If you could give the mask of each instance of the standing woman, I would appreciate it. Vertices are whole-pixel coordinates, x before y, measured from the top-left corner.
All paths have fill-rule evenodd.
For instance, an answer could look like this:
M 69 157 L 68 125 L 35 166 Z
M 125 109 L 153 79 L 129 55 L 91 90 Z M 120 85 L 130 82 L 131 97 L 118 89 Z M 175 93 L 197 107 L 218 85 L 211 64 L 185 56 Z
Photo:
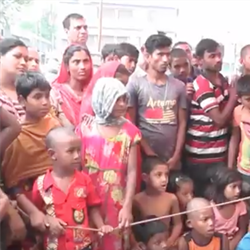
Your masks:
M 15 81 L 17 76 L 23 73 L 27 70 L 28 55 L 28 51 L 26 46 L 21 40 L 13 38 L 4 38 L 0 43 L 0 102 L 5 109 L 16 116 L 20 122 L 25 114 L 23 107 L 19 104 L 15 86 Z
M 82 99 L 83 94 L 91 79 L 93 70 L 92 62 L 90 54 L 87 48 L 83 46 L 79 45 L 70 45 L 65 51 L 63 56 L 63 60 L 58 78 L 56 80 L 52 85 L 51 96 L 51 103 L 56 115 L 59 119 L 63 126 L 68 126 L 72 125 L 74 126 L 78 125 L 79 121 L 80 111 Z

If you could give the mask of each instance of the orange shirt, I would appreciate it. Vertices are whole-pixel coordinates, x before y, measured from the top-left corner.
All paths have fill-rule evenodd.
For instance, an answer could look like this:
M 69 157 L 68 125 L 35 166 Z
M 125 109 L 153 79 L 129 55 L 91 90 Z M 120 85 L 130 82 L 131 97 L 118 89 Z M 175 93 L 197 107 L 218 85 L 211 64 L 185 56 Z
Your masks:
M 215 233 L 210 242 L 205 246 L 200 246 L 196 244 L 191 235 L 191 232 L 188 232 L 188 233 L 184 235 L 184 239 L 185 239 L 187 243 L 189 248 L 187 249 L 192 250 L 223 250 L 222 247 L 223 246 L 222 241 L 222 235 L 220 234 Z
M 67 193 L 58 188 L 51 174 L 51 170 L 48 170 L 45 175 L 38 177 L 33 188 L 33 202 L 41 211 L 45 210 L 44 213 L 63 220 L 69 226 L 79 226 L 84 228 L 89 227 L 88 210 L 88 206 L 93 206 L 100 205 L 101 201 L 99 197 L 97 196 L 95 188 L 90 179 L 85 173 L 81 172 L 75 171 L 75 177 L 72 182 Z M 64 249 L 70 250 L 83 249 L 91 244 L 91 234 L 86 230 L 78 228 L 76 229 L 66 228 L 65 234 L 57 238 L 50 237 L 50 236 L 45 237 L 44 245 L 48 247 L 44 249 L 53 249 L 57 250 Z

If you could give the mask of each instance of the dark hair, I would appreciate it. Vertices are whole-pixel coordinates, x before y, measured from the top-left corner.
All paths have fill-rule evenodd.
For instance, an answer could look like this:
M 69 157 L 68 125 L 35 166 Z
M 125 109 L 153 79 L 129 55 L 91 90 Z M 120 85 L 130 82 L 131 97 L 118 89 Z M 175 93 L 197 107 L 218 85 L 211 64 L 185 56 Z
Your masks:
M 139 56 L 139 52 L 137 48 L 133 45 L 129 43 L 121 43 L 117 45 L 114 51 L 114 55 L 119 56 L 117 57 L 122 58 L 124 56 L 130 56 L 136 58 L 137 60 Z
M 102 59 L 105 60 L 109 55 L 114 54 L 115 50 L 118 45 L 114 43 L 109 43 L 111 44 L 105 44 L 102 49 L 101 51 Z
M 16 82 L 16 91 L 18 96 L 21 96 L 26 99 L 29 95 L 34 89 L 38 89 L 42 91 L 46 91 L 51 89 L 51 87 L 49 83 L 43 75 L 39 72 L 37 72 L 29 71 L 17 77 Z
M 157 156 L 146 156 L 143 160 L 142 168 L 142 172 L 148 174 L 153 170 L 156 165 L 165 164 L 166 166 L 166 162 L 164 160 Z
M 171 59 L 174 58 L 187 57 L 187 54 L 183 49 L 175 48 L 173 50 L 172 48 L 170 55 Z
M 212 183 L 210 187 L 210 192 L 208 193 L 207 191 L 207 196 L 211 199 L 217 204 L 222 203 L 227 201 L 225 196 L 224 193 L 226 186 L 234 182 L 241 181 L 242 179 L 240 173 L 236 170 L 229 169 L 225 167 L 224 168 L 220 168 L 214 176 L 211 181 Z
M 152 237 L 157 234 L 167 232 L 168 230 L 168 229 L 165 223 L 159 220 L 154 221 L 133 226 L 132 229 L 134 235 L 137 242 L 141 242 L 145 244 L 147 244 Z M 152 219 L 157 218 L 156 216 L 152 215 L 153 216 L 149 216 L 145 219 Z
M 240 77 L 237 82 L 236 86 L 237 94 L 240 98 L 241 97 L 245 95 L 250 95 L 250 75 L 245 75 L 241 77 Z
M 192 50 L 192 47 L 188 42 L 184 41 L 180 41 L 176 43 L 175 43 L 173 47 L 174 48 L 175 48 L 181 45 L 188 45 L 191 50 Z
M 130 76 L 131 74 L 130 73 L 123 64 L 120 64 L 117 69 L 116 71 L 116 75 L 118 73 L 122 75 L 125 75 Z
M 146 51 L 151 54 L 157 49 L 165 48 L 166 47 L 170 47 L 172 44 L 172 39 L 164 35 L 156 34 L 158 35 L 152 35 L 146 40 L 145 45 Z
M 185 183 L 190 182 L 188 183 L 193 183 L 192 179 L 189 177 L 185 175 L 181 172 L 177 171 L 179 172 L 174 172 L 170 174 L 169 180 L 167 188 L 167 192 L 174 193 L 176 193 L 179 189 L 182 184 Z
M 247 54 L 250 49 L 250 44 L 249 44 L 247 45 L 246 45 L 241 49 L 240 54 L 241 58 L 244 58 Z
M 78 45 L 70 45 L 65 51 L 63 55 L 63 62 L 65 65 L 69 65 L 69 62 L 70 60 L 73 56 L 75 52 L 82 51 L 86 52 L 87 55 L 91 58 L 90 52 L 89 51 L 87 47 L 86 46 Z
M 218 47 L 220 46 L 219 43 L 212 39 L 202 39 L 198 44 L 196 47 L 196 51 L 195 53 L 198 57 L 203 58 L 203 57 L 205 53 L 206 52 L 210 52 L 208 53 L 215 52 Z
M 72 13 L 72 14 L 67 15 L 65 19 L 63 20 L 62 25 L 63 23 L 63 28 L 65 29 L 69 29 L 70 27 L 70 23 L 71 19 L 77 19 L 75 20 L 82 19 L 83 19 L 83 16 L 80 14 L 76 13 Z
M 18 39 L 14 38 L 4 38 L 4 39 L 0 41 L 0 55 L 3 56 L 13 49 L 20 46 L 21 47 L 26 47 L 27 49 L 27 47 L 24 42 Z

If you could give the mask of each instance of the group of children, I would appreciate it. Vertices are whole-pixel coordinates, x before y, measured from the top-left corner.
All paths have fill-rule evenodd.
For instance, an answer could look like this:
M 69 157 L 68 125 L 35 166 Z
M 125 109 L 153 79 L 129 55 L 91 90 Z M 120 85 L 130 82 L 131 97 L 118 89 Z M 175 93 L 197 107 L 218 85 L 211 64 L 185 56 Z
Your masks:
M 34 237 L 29 230 L 22 245 L 24 249 L 31 249 L 36 241 L 36 247 L 42 245 L 44 249 L 56 250 L 67 249 L 108 249 L 119 250 L 126 249 L 159 250 L 167 249 L 192 250 L 204 249 L 221 250 L 248 249 L 249 245 L 236 247 L 247 232 L 248 225 L 247 204 L 243 201 L 228 204 L 217 207 L 216 205 L 237 199 L 249 195 L 247 186 L 242 193 L 242 177 L 237 171 L 225 168 L 218 172 L 207 189 L 205 198 L 194 198 L 194 184 L 191 179 L 180 172 L 170 172 L 166 163 L 155 156 L 144 158 L 142 178 L 146 186 L 142 192 L 135 194 L 136 174 L 135 170 L 137 146 L 140 140 L 140 131 L 125 118 L 127 104 L 127 91 L 123 84 L 114 78 L 101 78 L 93 89 L 92 105 L 96 118 L 87 125 L 83 123 L 74 131 L 70 128 L 62 127 L 50 112 L 49 96 L 50 86 L 40 73 L 28 72 L 17 79 L 16 87 L 21 103 L 25 106 L 26 114 L 21 131 L 17 122 L 2 107 L 0 113 L 4 128 L 1 132 L 1 153 L 5 150 L 2 165 L 2 171 L 7 193 L 17 201 L 19 211 L 36 231 Z M 0 218 L 3 219 L 8 209 L 9 203 L 7 196 L 1 191 L 0 196 Z M 243 105 L 248 102 L 243 93 L 249 88 L 242 83 L 238 88 Z M 100 172 L 99 163 L 104 165 L 108 168 Z M 179 213 L 187 210 L 187 214 Z M 16 239 L 23 238 L 16 235 Z M 133 221 L 137 223 L 129 225 Z

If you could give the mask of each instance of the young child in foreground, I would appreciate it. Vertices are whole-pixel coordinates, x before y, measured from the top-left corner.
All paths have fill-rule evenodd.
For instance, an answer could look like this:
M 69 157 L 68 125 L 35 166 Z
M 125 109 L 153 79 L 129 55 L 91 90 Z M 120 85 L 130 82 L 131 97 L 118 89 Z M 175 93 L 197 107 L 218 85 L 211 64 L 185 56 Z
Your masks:
M 231 137 L 229 145 L 228 161 L 228 165 L 232 170 L 236 165 L 238 170 L 242 175 L 243 181 L 250 183 L 250 157 L 249 153 L 250 143 L 250 75 L 243 75 L 238 81 L 236 86 L 237 92 L 241 105 L 237 106 L 234 111 L 233 124 L 233 128 Z M 235 162 L 237 158 L 237 163 Z
M 101 233 L 110 233 L 113 229 L 109 226 L 105 226 L 102 218 L 100 214 L 99 209 L 101 202 L 100 198 L 97 196 L 95 188 L 92 183 L 90 178 L 85 174 L 76 170 L 79 166 L 81 161 L 80 154 L 81 149 L 81 144 L 80 140 L 70 128 L 61 127 L 50 130 L 46 138 L 46 145 L 50 156 L 53 162 L 53 167 L 46 174 L 39 177 L 36 181 L 33 188 L 33 201 L 36 206 L 48 216 L 53 217 L 58 221 L 53 226 L 47 225 L 49 234 L 45 236 L 45 249 L 61 250 L 62 249 L 73 250 L 77 249 L 82 250 L 90 249 L 92 243 L 90 231 L 83 229 L 89 227 L 89 217 Z M 68 226 L 74 227 L 76 228 L 68 228 Z
M 216 232 L 222 233 L 228 237 L 229 241 L 230 250 L 234 250 L 242 238 L 247 232 L 249 221 L 245 202 L 241 201 L 234 203 L 225 205 L 217 207 L 213 207 L 215 218 L 215 228 Z M 218 204 L 230 201 L 234 201 L 240 198 L 242 187 L 242 179 L 240 174 L 235 170 L 231 170 L 227 168 L 219 170 L 213 180 L 213 185 L 210 192 L 211 205 Z
M 146 184 L 146 189 L 142 192 L 135 195 L 133 205 L 133 214 L 135 221 L 142 220 L 148 216 L 153 214 L 158 217 L 174 214 L 180 212 L 179 205 L 177 198 L 174 194 L 168 193 L 166 191 L 168 180 L 169 171 L 168 167 L 164 161 L 162 161 L 157 157 L 147 157 L 143 165 L 143 172 L 142 177 Z M 169 239 L 166 239 L 167 244 L 167 248 L 175 246 L 177 241 L 181 234 L 182 230 L 182 225 L 181 216 L 174 216 L 172 223 L 172 228 L 169 233 L 170 233 Z M 169 229 L 170 227 L 170 218 L 163 221 Z
M 138 225 L 132 227 L 132 230 L 136 240 L 141 243 L 141 248 L 144 250 L 167 250 L 166 238 L 167 236 L 167 228 L 166 224 L 161 221 L 152 221 L 154 222 L 150 222 Z M 150 216 L 146 218 L 149 219 L 157 218 L 156 216 Z
M 208 208 L 210 205 L 209 201 L 202 198 L 194 198 L 188 203 L 187 208 L 188 214 L 187 224 L 191 231 L 185 234 L 179 241 L 178 250 L 229 250 L 229 243 L 227 237 L 221 234 L 215 232 L 215 219 L 214 214 L 212 208 Z

